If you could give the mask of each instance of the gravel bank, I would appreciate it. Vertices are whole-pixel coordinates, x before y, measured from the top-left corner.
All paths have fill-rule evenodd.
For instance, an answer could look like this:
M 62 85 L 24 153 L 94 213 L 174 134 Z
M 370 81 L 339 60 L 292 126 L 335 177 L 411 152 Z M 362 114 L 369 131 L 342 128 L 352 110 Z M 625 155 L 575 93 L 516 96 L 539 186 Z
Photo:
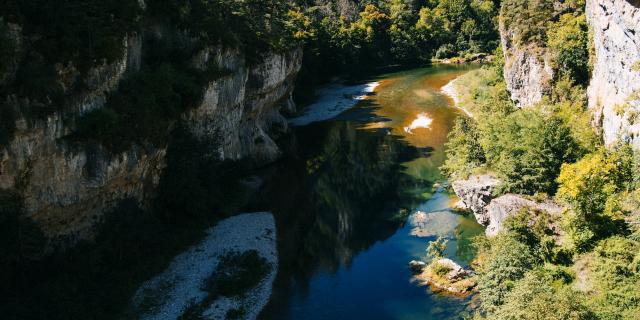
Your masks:
M 278 268 L 275 221 L 271 213 L 252 213 L 235 216 L 224 220 L 207 231 L 207 235 L 203 241 L 177 256 L 164 272 L 143 284 L 138 290 L 133 299 L 133 304 L 140 313 L 140 319 L 159 320 L 176 320 L 190 304 L 201 302 L 207 297 L 207 293 L 200 288 L 216 269 L 220 257 L 226 252 L 235 251 L 241 252 L 249 250 L 257 250 L 259 254 L 272 264 L 271 271 L 260 284 L 241 298 L 219 298 L 208 307 L 203 314 L 205 319 L 224 319 L 228 310 L 244 307 L 245 312 L 244 319 L 255 319 L 270 298 L 272 287 Z
M 466 115 L 472 118 L 473 118 L 473 114 L 466 109 L 460 106 L 460 102 L 461 102 L 456 86 L 456 81 L 457 83 L 458 78 L 456 78 L 448 83 L 448 84 L 441 88 L 441 91 L 447 95 L 447 96 L 451 97 L 454 102 L 454 106 L 457 108 L 461 109 Z

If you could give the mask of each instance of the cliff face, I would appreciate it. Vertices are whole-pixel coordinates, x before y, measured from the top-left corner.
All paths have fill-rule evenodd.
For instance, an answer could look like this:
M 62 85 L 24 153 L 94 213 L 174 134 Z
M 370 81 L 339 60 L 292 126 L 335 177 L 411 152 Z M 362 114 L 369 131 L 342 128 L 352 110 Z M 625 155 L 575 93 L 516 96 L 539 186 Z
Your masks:
M 166 146 L 137 145 L 115 155 L 96 143 L 75 143 L 67 138 L 73 131 L 78 118 L 89 111 L 104 106 L 108 93 L 117 90 L 119 83 L 127 74 L 139 70 L 142 60 L 143 42 L 140 37 L 128 37 L 122 57 L 117 61 L 90 69 L 81 79 L 84 90 L 65 92 L 64 107 L 44 117 L 30 117 L 26 111 L 34 107 L 35 102 L 9 94 L 6 102 L 17 111 L 16 129 L 11 143 L 0 147 L 0 190 L 16 191 L 23 197 L 26 214 L 38 223 L 48 237 L 53 240 L 74 241 L 91 236 L 92 228 L 102 217 L 104 212 L 122 200 L 132 198 L 145 205 L 152 196 L 165 164 Z M 225 68 L 227 75 L 209 83 L 201 104 L 183 116 L 195 137 L 210 143 L 212 153 L 225 160 L 252 158 L 258 163 L 272 161 L 280 154 L 273 138 L 274 134 L 287 130 L 286 122 L 279 112 L 281 105 L 292 108 L 291 93 L 295 76 L 301 66 L 301 51 L 297 50 L 284 54 L 269 53 L 263 62 L 253 66 L 247 64 L 243 55 L 235 49 L 207 48 L 194 57 L 195 66 L 206 63 L 210 59 L 217 59 Z M 66 88 L 65 83 L 76 82 L 80 76 L 71 68 L 58 68 L 58 81 Z M 7 81 L 13 77 L 8 73 L 1 78 Z M 18 42 L 20 27 L 15 27 Z
M 493 191 L 500 185 L 501 181 L 490 175 L 477 175 L 469 177 L 467 180 L 459 180 L 452 182 L 452 187 L 454 191 L 464 205 L 463 207 L 473 212 L 476 219 L 480 224 L 488 224 L 489 222 L 488 218 L 485 214 L 485 209 L 494 197 Z
M 542 211 L 546 212 L 552 216 L 557 217 L 563 212 L 564 208 L 549 199 L 541 202 L 531 200 L 524 197 L 524 196 L 512 194 L 507 194 L 492 200 L 490 204 L 485 209 L 484 215 L 487 227 L 486 231 L 486 235 L 490 237 L 498 234 L 504 228 L 503 224 L 507 218 L 518 213 L 521 210 L 525 208 L 536 211 Z
M 216 64 L 229 71 L 228 74 L 210 83 L 206 89 L 203 103 L 185 116 L 195 137 L 211 142 L 212 152 L 220 160 L 237 160 L 250 157 L 255 163 L 260 164 L 272 161 L 279 157 L 280 152 L 273 139 L 287 130 L 288 124 L 280 112 L 281 107 L 290 112 L 295 110 L 291 95 L 295 78 L 302 64 L 302 50 L 297 50 L 284 54 L 269 54 L 260 65 L 247 67 L 241 54 L 235 50 L 219 49 L 206 49 L 196 57 L 196 66 L 201 68 L 213 60 Z
M 554 71 L 551 66 L 549 54 L 546 49 L 534 44 L 519 44 L 516 40 L 518 36 L 515 30 L 505 24 L 501 19 L 500 26 L 501 44 L 505 60 L 504 71 L 504 77 L 509 91 L 514 102 L 520 107 L 524 107 L 532 105 L 540 101 L 544 96 L 550 92 L 554 75 Z
M 640 111 L 640 104 L 637 97 L 632 97 L 640 88 L 640 70 L 634 67 L 640 60 L 640 7 L 630 1 L 622 0 L 588 0 L 586 7 L 587 18 L 592 30 L 595 53 L 592 79 L 588 89 L 589 105 L 595 112 L 597 124 L 601 125 L 605 143 L 610 144 L 619 139 L 633 142 L 635 148 L 640 148 L 640 120 L 637 116 Z
M 554 71 L 551 67 L 545 49 L 533 46 L 523 47 L 513 46 L 511 40 L 503 35 L 502 37 L 502 44 L 505 57 L 504 76 L 508 89 L 511 94 L 512 100 L 520 107 L 530 106 L 541 101 L 544 96 L 550 92 L 552 82 L 554 75 Z
M 9 144 L 0 148 L 0 189 L 17 191 L 23 198 L 26 213 L 40 225 L 47 236 L 55 238 L 64 236 L 70 238 L 86 236 L 87 229 L 97 221 L 102 210 L 113 206 L 119 200 L 132 197 L 142 200 L 147 192 L 146 185 L 157 183 L 165 150 L 148 150 L 137 148 L 113 156 L 99 146 L 94 145 L 79 149 L 63 138 L 72 133 L 74 120 L 81 115 L 96 108 L 100 108 L 105 103 L 107 93 L 115 90 L 127 71 L 136 68 L 135 62 L 140 60 L 139 38 L 131 37 L 124 40 L 126 47 L 122 57 L 118 61 L 92 68 L 82 81 L 87 89 L 82 92 L 64 92 L 68 96 L 63 109 L 42 117 L 29 117 L 26 110 L 37 107 L 37 102 L 11 95 L 7 96 L 8 102 L 18 113 L 14 137 Z M 78 77 L 74 69 L 58 67 L 58 80 L 65 88 Z

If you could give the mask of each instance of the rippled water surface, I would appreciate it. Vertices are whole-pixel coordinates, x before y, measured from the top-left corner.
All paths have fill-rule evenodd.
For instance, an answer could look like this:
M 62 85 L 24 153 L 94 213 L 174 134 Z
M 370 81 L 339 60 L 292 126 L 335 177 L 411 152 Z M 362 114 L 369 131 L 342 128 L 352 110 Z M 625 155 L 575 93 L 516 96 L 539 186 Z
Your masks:
M 445 182 L 438 168 L 444 161 L 444 144 L 455 119 L 463 114 L 452 106 L 452 100 L 441 93 L 440 88 L 472 67 L 436 66 L 380 76 L 372 80 L 380 83 L 373 94 L 355 107 L 332 120 L 295 128 L 294 140 L 285 160 L 278 164 L 274 178 L 265 191 L 278 224 L 280 267 L 271 302 L 261 317 L 267 319 L 457 319 L 473 307 L 473 300 L 443 296 L 411 281 L 412 275 L 406 264 L 413 259 L 424 259 L 427 243 L 441 235 L 450 239 L 446 255 L 468 265 L 474 253 L 469 240 L 483 230 L 472 218 L 453 213 L 450 208 L 455 199 L 436 185 Z M 417 231 L 408 221 L 409 215 L 418 211 L 427 212 L 428 223 Z

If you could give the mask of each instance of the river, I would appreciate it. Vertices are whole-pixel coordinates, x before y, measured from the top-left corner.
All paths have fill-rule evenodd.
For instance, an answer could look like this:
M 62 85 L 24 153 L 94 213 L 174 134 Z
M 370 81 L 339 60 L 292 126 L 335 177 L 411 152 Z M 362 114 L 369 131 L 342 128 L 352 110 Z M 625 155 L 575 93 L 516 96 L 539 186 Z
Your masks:
M 474 67 L 441 65 L 384 75 L 368 80 L 380 83 L 374 92 L 351 109 L 330 120 L 296 127 L 286 157 L 276 165 L 276 173 L 263 191 L 269 207 L 276 217 L 280 266 L 270 303 L 259 318 L 268 319 L 457 319 L 473 308 L 474 299 L 453 297 L 436 293 L 412 281 L 412 275 L 406 264 L 412 259 L 424 259 L 428 242 L 442 235 L 449 239 L 446 255 L 467 266 L 474 255 L 470 239 L 484 231 L 472 217 L 455 214 L 451 208 L 456 198 L 437 186 L 446 182 L 439 169 L 445 158 L 444 145 L 456 118 L 464 114 L 453 106 L 453 101 L 441 92 L 441 88 L 451 80 Z M 411 214 L 418 211 L 427 212 L 428 222 L 418 233 L 408 221 Z

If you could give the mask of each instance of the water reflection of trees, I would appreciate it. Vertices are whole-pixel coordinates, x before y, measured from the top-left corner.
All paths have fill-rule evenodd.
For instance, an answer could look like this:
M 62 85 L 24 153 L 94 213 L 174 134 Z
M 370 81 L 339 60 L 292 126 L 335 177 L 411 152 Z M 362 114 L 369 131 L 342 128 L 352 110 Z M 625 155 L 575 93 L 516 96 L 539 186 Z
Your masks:
M 318 270 L 334 271 L 340 266 L 349 266 L 353 257 L 376 242 L 390 237 L 404 223 L 404 219 L 396 219 L 402 202 L 402 184 L 409 178 L 404 173 L 401 163 L 416 157 L 420 152 L 397 137 L 379 131 L 358 129 L 358 125 L 350 122 L 332 122 L 298 129 L 298 140 L 291 155 L 279 165 L 276 176 L 267 188 L 266 196 L 278 222 L 278 232 L 281 268 L 278 286 L 290 287 L 292 280 L 296 280 L 299 285 L 306 286 L 309 278 Z

